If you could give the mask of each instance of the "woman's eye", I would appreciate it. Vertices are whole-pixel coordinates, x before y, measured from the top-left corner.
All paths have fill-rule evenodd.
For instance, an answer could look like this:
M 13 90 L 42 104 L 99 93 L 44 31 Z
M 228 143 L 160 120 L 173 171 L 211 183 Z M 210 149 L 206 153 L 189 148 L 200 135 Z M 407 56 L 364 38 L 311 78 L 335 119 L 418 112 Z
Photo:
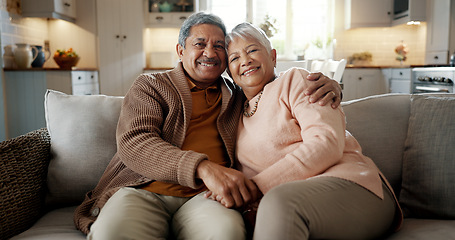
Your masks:
M 238 57 L 234 57 L 233 58 L 232 57 L 230 61 L 231 63 L 238 59 Z
M 248 53 L 252 53 L 257 51 L 257 49 L 252 49 L 248 51 Z

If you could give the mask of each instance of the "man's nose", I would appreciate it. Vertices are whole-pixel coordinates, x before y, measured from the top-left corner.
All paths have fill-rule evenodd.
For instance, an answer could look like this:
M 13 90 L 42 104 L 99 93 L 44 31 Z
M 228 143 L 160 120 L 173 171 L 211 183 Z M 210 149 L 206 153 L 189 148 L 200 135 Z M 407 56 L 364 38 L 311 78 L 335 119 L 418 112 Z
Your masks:
M 204 50 L 204 55 L 208 58 L 212 58 L 216 56 L 216 52 L 213 46 L 207 46 Z

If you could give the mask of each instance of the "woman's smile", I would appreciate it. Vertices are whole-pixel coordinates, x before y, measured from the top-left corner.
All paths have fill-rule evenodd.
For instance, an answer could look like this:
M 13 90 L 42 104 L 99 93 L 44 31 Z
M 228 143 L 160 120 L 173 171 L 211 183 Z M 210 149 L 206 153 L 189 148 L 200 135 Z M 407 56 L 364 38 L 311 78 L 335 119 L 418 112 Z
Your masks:
M 256 68 L 251 68 L 242 73 L 241 75 L 245 76 L 249 76 L 257 72 L 260 68 L 261 67 L 254 67 Z

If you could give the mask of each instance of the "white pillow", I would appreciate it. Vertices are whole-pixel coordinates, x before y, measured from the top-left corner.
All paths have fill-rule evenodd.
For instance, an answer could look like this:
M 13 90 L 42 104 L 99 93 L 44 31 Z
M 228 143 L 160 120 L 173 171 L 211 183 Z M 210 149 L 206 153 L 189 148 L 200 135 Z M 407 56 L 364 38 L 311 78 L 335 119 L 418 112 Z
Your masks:
M 80 96 L 69 95 L 48 89 L 45 96 L 45 112 L 47 128 L 51 137 L 51 159 L 48 172 L 48 193 L 46 199 L 47 206 L 78 205 L 84 198 L 85 193 L 91 190 L 95 187 L 106 167 L 116 152 L 116 144 L 115 133 L 123 98 L 100 95 Z

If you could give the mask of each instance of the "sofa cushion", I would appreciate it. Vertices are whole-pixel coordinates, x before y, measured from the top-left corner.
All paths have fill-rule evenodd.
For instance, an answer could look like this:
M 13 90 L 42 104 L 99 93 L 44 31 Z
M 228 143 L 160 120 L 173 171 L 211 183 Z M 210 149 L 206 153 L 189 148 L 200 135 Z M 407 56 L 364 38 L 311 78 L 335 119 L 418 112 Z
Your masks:
M 346 129 L 353 134 L 361 146 L 364 154 L 372 159 L 387 178 L 394 189 L 396 194 L 400 194 L 402 158 L 407 131 L 410 109 L 410 94 L 386 94 L 363 98 L 342 103 L 346 116 Z
M 52 157 L 49 165 L 48 178 L 48 194 L 45 202 L 50 206 L 66 206 L 78 204 L 84 199 L 84 195 L 95 187 L 107 165 L 116 151 L 116 145 L 115 132 L 123 98 L 100 95 L 84 96 L 67 95 L 56 91 L 48 90 L 45 97 L 45 110 L 47 127 L 51 137 L 51 151 Z
M 36 222 L 44 211 L 44 203 L 46 174 L 50 155 L 50 138 L 46 129 L 40 129 L 18 137 L 0 143 L 0 239 L 7 239 L 27 229 Z
M 407 138 L 405 143 L 406 147 L 403 159 L 403 176 L 402 189 L 400 197 L 400 202 L 406 217 L 429 218 L 455 218 L 455 190 L 454 186 L 455 178 L 455 150 L 454 146 L 455 134 L 455 97 L 437 97 L 425 95 L 416 95 L 412 97 L 411 108 L 411 113 Z

